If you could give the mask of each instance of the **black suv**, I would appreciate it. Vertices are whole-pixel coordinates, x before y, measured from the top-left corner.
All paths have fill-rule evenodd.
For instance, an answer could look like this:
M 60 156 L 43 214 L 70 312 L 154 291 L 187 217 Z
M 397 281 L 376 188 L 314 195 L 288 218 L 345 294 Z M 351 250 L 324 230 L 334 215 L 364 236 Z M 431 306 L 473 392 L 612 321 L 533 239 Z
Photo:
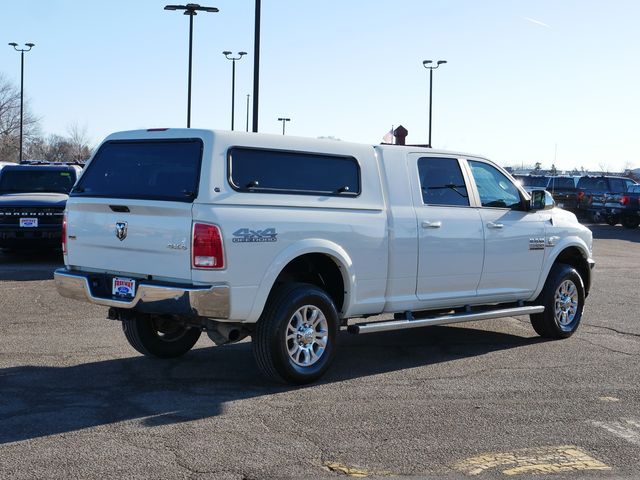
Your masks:
M 61 243 L 62 220 L 68 194 L 75 182 L 81 168 L 75 165 L 59 164 L 16 164 L 4 166 L 0 171 L 0 248 L 60 247 Z
M 633 180 L 624 177 L 608 176 L 584 176 L 579 179 L 577 186 L 577 210 L 593 222 L 599 222 L 607 220 L 605 205 L 605 199 L 607 195 L 625 193 L 628 187 L 635 184 Z M 614 222 L 614 219 L 609 220 Z

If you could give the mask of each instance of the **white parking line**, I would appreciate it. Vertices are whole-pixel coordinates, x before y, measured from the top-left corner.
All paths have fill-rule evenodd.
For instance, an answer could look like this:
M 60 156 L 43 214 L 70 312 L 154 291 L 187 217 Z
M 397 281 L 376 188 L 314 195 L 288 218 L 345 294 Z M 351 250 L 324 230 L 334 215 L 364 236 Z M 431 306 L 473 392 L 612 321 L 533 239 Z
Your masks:
M 604 422 L 598 421 L 592 421 L 593 424 L 602 428 L 608 431 L 614 435 L 624 439 L 633 444 L 640 445 L 640 421 L 636 419 L 622 419 L 619 421 Z

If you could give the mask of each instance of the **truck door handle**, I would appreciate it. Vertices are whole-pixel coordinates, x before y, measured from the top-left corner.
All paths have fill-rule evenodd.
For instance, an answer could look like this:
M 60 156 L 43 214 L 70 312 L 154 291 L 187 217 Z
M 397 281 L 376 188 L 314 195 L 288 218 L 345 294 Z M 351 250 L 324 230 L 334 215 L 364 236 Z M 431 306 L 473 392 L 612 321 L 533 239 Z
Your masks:
M 500 223 L 490 222 L 486 224 L 489 228 L 496 229 L 502 229 L 504 226 L 504 224 Z
M 441 221 L 431 222 L 427 221 L 423 221 L 421 225 L 423 229 L 424 228 L 440 228 L 442 224 L 441 225 Z

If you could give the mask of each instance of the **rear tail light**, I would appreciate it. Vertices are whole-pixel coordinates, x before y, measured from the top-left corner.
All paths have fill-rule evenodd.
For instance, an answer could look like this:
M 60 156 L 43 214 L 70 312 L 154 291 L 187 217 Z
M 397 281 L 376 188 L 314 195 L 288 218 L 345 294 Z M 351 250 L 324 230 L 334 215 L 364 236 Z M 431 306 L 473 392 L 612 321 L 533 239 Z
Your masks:
M 619 203 L 624 206 L 625 205 L 629 205 L 630 203 L 630 197 L 625 195 L 626 196 L 622 196 Z
M 67 253 L 67 215 L 68 214 L 64 213 L 62 222 L 61 243 L 63 255 Z
M 577 199 L 580 201 L 582 201 L 584 197 L 584 195 L 585 195 L 583 191 L 581 191 L 577 193 Z
M 192 268 L 207 269 L 220 269 L 224 268 L 224 252 L 221 232 L 218 226 L 209 224 L 199 223 L 194 223 L 192 241 Z

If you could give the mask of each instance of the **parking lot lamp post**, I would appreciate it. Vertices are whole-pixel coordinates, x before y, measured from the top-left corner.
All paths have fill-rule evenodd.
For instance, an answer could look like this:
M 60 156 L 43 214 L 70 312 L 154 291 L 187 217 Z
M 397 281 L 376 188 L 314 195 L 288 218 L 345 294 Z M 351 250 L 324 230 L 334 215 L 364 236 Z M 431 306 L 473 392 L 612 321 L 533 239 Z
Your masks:
M 13 47 L 17 51 L 21 53 L 21 72 L 20 95 L 20 124 L 19 143 L 20 147 L 19 152 L 19 162 L 21 163 L 23 159 L 23 108 L 24 86 L 24 53 L 29 51 L 36 45 L 32 43 L 26 43 L 24 46 L 28 48 L 18 48 L 18 43 L 12 42 L 8 44 Z
M 247 98 L 246 115 L 246 132 L 250 131 L 249 130 L 249 110 L 250 98 L 250 94 L 247 94 Z
M 286 122 L 288 122 L 292 119 L 288 118 L 281 117 L 277 120 L 282 122 L 282 134 L 285 135 L 285 126 Z
M 221 53 L 223 53 L 227 59 L 232 61 L 232 96 L 231 119 L 231 130 L 234 131 L 234 121 L 235 99 L 235 62 L 243 57 L 248 52 L 238 52 L 236 57 L 231 56 L 233 52 L 225 51 Z
M 433 74 L 433 70 L 437 69 L 441 65 L 448 62 L 444 60 L 438 60 L 434 66 L 432 60 L 423 60 L 423 66 L 429 70 L 429 119 L 428 142 L 428 146 L 430 149 L 432 145 L 431 141 L 432 123 L 432 94 Z
M 191 90 L 192 68 L 192 54 L 193 32 L 193 18 L 197 13 L 198 11 L 205 12 L 214 13 L 219 11 L 219 8 L 202 6 L 190 3 L 185 5 L 167 5 L 163 8 L 166 10 L 184 10 L 184 15 L 188 15 L 190 19 L 189 24 L 189 49 L 188 72 L 188 88 L 187 111 L 187 128 L 190 128 L 191 104 Z
M 259 76 L 260 54 L 260 34 L 261 0 L 255 0 L 254 32 L 254 50 L 253 54 L 254 58 L 253 87 L 253 102 L 252 125 L 252 131 L 256 134 L 258 131 L 258 125 L 259 115 L 258 111 L 259 105 L 258 106 L 259 92 Z

